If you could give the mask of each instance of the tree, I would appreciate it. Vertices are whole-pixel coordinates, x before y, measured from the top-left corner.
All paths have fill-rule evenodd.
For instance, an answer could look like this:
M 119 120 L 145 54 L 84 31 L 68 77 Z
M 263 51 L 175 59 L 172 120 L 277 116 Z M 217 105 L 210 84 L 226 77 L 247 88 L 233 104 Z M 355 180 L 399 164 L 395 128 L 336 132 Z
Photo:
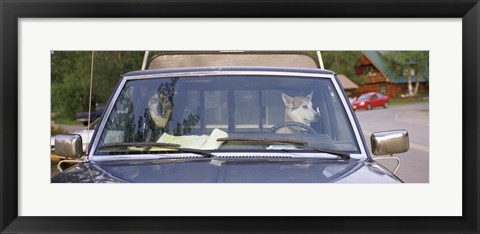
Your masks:
M 88 110 L 90 97 L 90 80 L 92 56 L 92 51 L 53 51 L 51 57 L 51 90 L 52 112 L 58 112 L 68 119 L 75 119 L 75 113 Z M 144 51 L 127 52 L 129 51 L 96 51 L 94 55 L 93 83 L 92 96 L 92 105 L 99 103 L 106 103 L 112 92 L 122 75 L 127 72 L 140 69 L 143 59 Z
M 334 71 L 338 74 L 343 74 L 359 86 L 365 82 L 365 75 L 357 75 L 355 71 L 355 67 L 358 63 L 362 55 L 361 51 L 321 51 L 322 56 L 325 68 L 326 69 Z
M 415 53 L 415 58 L 416 62 L 414 66 L 414 70 L 416 75 L 416 83 L 414 91 L 415 96 L 418 92 L 419 85 L 420 79 L 422 76 L 427 80 L 428 80 L 429 74 L 429 52 L 427 51 L 417 51 L 416 55 Z
M 52 53 L 51 66 L 51 74 L 52 84 L 51 89 L 52 107 L 52 111 L 61 113 L 66 117 L 73 120 L 75 116 L 75 112 L 82 109 L 86 106 L 88 107 L 88 100 L 89 78 L 90 71 L 91 53 L 77 51 L 73 52 L 69 51 L 58 51 Z
M 390 51 L 385 54 L 385 56 L 388 62 L 391 66 L 398 74 L 406 76 L 407 80 L 408 90 L 408 96 L 413 96 L 417 95 L 418 90 L 421 76 L 428 77 L 429 57 L 429 51 Z M 415 86 L 413 89 L 412 82 L 412 78 L 415 74 L 416 80 Z

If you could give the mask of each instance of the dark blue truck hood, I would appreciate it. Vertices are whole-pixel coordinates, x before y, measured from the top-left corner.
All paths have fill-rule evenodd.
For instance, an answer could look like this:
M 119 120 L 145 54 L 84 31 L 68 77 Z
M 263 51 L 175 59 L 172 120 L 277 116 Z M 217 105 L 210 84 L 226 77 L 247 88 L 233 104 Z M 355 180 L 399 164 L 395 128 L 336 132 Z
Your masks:
M 163 160 L 114 161 L 97 163 L 87 162 L 77 164 L 52 178 L 52 183 L 77 183 L 81 182 L 92 183 L 124 182 L 143 183 L 335 183 L 400 183 L 401 181 L 388 171 L 374 162 L 359 162 L 355 160 L 299 159 L 201 159 Z

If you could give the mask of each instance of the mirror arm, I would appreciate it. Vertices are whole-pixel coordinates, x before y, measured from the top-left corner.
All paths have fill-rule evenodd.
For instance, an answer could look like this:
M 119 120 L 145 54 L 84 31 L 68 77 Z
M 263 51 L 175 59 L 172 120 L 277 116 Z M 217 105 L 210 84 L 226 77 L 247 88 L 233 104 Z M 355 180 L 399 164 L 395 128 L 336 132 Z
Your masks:
M 63 169 L 61 168 L 61 164 L 66 162 L 69 163 L 80 163 L 84 161 L 81 160 L 61 160 L 57 165 L 57 169 L 61 172 L 63 172 Z
M 371 157 L 375 160 L 380 159 L 395 159 L 397 162 L 397 164 L 393 172 L 394 175 L 398 169 L 400 165 L 400 159 L 396 157 L 393 157 L 393 155 L 388 156 L 390 157 Z

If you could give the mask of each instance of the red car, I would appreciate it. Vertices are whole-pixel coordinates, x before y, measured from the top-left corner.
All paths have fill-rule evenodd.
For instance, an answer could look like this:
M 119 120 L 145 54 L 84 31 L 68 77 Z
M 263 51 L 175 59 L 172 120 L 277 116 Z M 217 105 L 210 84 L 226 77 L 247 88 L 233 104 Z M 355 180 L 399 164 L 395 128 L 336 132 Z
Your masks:
M 352 106 L 354 110 L 361 109 L 365 109 L 370 110 L 375 107 L 382 107 L 387 108 L 388 106 L 389 97 L 380 93 L 372 92 L 368 93 L 366 93 L 360 96 L 357 100 L 353 101 Z

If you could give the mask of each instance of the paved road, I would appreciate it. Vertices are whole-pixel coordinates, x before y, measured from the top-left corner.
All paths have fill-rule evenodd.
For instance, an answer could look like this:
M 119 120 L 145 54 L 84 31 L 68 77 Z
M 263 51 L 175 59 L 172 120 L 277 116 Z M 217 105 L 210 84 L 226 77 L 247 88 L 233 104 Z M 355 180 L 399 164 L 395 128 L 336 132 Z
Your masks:
M 404 182 L 411 183 L 429 183 L 429 102 L 415 104 L 392 106 L 386 109 L 378 108 L 368 111 L 360 110 L 355 112 L 358 118 L 363 132 L 368 143 L 368 147 L 370 147 L 370 134 L 377 131 L 381 131 L 399 129 L 405 129 L 409 132 L 410 144 L 410 150 L 405 153 L 394 155 L 402 161 L 396 175 L 401 178 Z M 393 171 L 396 163 L 395 160 L 387 159 L 389 160 L 378 160 L 382 164 Z

